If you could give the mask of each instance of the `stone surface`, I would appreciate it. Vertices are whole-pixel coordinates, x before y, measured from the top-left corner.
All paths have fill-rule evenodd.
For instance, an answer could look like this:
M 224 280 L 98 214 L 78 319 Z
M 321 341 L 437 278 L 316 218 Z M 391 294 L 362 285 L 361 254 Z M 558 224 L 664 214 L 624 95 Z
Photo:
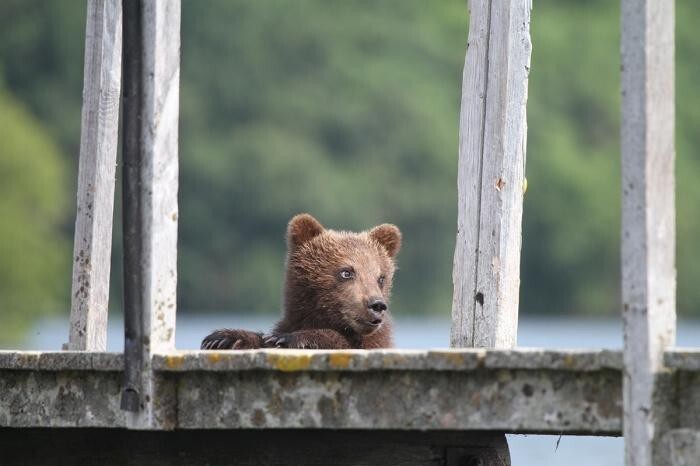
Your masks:
M 700 370 L 700 349 L 696 348 L 674 348 L 665 352 L 664 357 L 665 366 L 671 369 L 694 371 Z
M 119 409 L 122 376 L 121 372 L 81 370 L 0 370 L 0 427 L 117 427 L 124 426 L 125 420 L 124 412 Z
M 700 463 L 700 431 L 688 429 L 677 429 L 666 432 L 663 439 L 665 450 L 661 453 L 665 456 L 659 460 L 657 464 L 667 464 L 671 466 L 698 466 Z
M 485 429 L 517 432 L 619 434 L 621 427 L 621 376 L 619 371 L 609 370 L 577 372 L 555 370 L 483 369 L 461 371 L 403 370 L 379 371 L 306 371 L 292 372 L 272 371 L 184 372 L 178 378 L 178 426 L 182 428 L 353 428 L 440 430 L 474 430 Z
M 677 419 L 674 424 L 679 427 L 690 428 L 700 430 L 700 371 L 684 371 L 678 371 L 676 378 L 675 391 L 671 393 L 661 394 L 671 398 L 676 402 L 672 404 L 677 408 Z
M 533 349 L 495 350 L 463 349 L 459 350 L 304 351 L 266 350 L 231 352 L 178 351 L 155 355 L 152 367 L 157 388 L 153 401 L 164 418 L 158 429 L 247 428 L 392 429 L 415 430 L 498 430 L 513 432 L 621 434 L 621 386 L 620 353 L 604 351 L 548 351 Z M 119 406 L 123 362 L 120 353 L 54 352 L 4 352 L 0 354 L 0 427 L 52 427 L 63 426 L 126 427 L 125 417 Z
M 321 371 L 424 370 L 437 371 L 472 370 L 480 368 L 499 369 L 534 369 L 584 371 L 595 371 L 603 369 L 621 370 L 622 358 L 620 351 L 596 350 L 575 350 L 565 351 L 530 348 L 519 348 L 514 350 L 459 349 L 421 350 L 321 350 L 317 351 L 285 350 L 207 351 L 178 351 L 155 355 L 153 363 L 154 370 L 173 372 L 199 370 L 208 371 L 255 370 L 276 370 L 286 372 L 309 371 Z
M 60 371 L 75 370 L 80 371 L 84 370 L 105 371 L 122 371 L 124 366 L 122 353 L 104 352 L 60 351 L 53 352 L 31 351 L 12 351 L 0 350 L 0 370 L 33 370 Z

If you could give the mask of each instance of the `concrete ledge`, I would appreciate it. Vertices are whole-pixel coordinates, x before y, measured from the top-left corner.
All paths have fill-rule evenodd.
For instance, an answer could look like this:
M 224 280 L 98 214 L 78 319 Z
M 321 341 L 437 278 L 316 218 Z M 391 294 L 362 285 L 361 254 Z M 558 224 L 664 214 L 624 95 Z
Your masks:
M 0 350 L 0 370 L 35 370 L 58 371 L 72 370 L 107 371 L 123 371 L 124 366 L 123 353 L 99 352 L 67 351 L 43 352 L 39 351 L 10 351 Z
M 672 348 L 674 349 L 667 350 L 664 355 L 664 363 L 669 368 L 684 371 L 700 371 L 700 349 L 696 348 Z
M 594 371 L 503 369 L 481 369 L 460 371 L 402 370 L 284 372 L 280 371 L 194 371 L 177 373 L 177 421 L 179 427 L 188 429 L 291 428 L 445 430 L 497 430 L 522 433 L 579 433 L 620 435 L 622 413 L 621 372 L 609 369 Z
M 664 434 L 663 441 L 664 443 L 662 453 L 663 457 L 659 461 L 660 464 L 667 464 L 671 466 L 697 466 L 700 462 L 700 431 L 689 429 L 674 429 Z
M 490 430 L 523 433 L 621 434 L 622 398 L 621 354 L 609 351 L 554 351 L 534 349 L 499 350 L 466 350 L 297 351 L 291 350 L 221 351 L 180 351 L 154 356 L 156 404 L 162 407 L 163 417 L 153 429 L 365 429 L 443 431 Z M 119 407 L 123 374 L 120 353 L 46 352 L 0 352 L 0 427 L 126 427 L 127 416 Z
M 180 351 L 154 355 L 153 366 L 155 370 L 168 372 L 269 370 L 287 372 L 310 371 L 389 371 L 400 370 L 459 371 L 481 369 L 538 369 L 572 371 L 597 371 L 603 369 L 622 370 L 622 355 L 620 351 L 598 350 L 546 350 L 534 348 L 519 348 L 513 350 L 456 349 L 416 350 L 307 350 L 277 350 L 273 349 L 237 351 Z
M 121 372 L 86 370 L 4 370 L 0 371 L 0 427 L 124 427 L 126 423 L 126 413 L 120 410 L 120 399 L 123 376 Z
M 594 371 L 606 368 L 620 370 L 622 366 L 622 356 L 619 351 L 601 350 L 545 350 L 534 348 L 519 348 L 514 350 L 450 349 L 422 350 L 320 350 L 316 351 L 300 350 L 277 350 L 273 349 L 238 351 L 178 351 L 154 355 L 153 366 L 156 371 L 181 372 L 194 370 L 211 371 L 264 370 L 293 371 L 339 371 L 398 370 L 473 370 L 478 368 L 537 369 L 584 371 Z M 12 351 L 0 350 L 0 370 L 38 370 L 57 371 L 61 370 L 122 371 L 124 366 L 122 353 L 67 351 L 44 352 L 38 351 Z M 685 361 L 686 353 L 673 354 L 672 362 Z M 691 362 L 696 361 L 700 370 L 700 351 Z

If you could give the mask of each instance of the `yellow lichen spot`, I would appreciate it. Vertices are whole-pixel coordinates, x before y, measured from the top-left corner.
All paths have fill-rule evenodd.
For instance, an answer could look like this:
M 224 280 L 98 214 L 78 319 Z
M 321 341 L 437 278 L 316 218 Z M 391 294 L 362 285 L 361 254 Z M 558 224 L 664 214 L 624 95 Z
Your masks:
M 575 361 L 573 355 L 566 355 L 564 358 L 564 363 L 565 367 L 570 368 L 573 366 Z
M 407 355 L 404 353 L 391 353 L 383 355 L 382 360 L 382 365 L 392 367 L 402 366 L 408 363 L 410 364 L 411 356 Z
M 442 365 L 444 364 L 450 367 L 459 368 L 463 367 L 464 363 L 466 362 L 466 358 L 464 354 L 459 352 L 447 350 L 432 350 L 430 353 L 435 362 Z
M 171 356 L 166 356 L 165 361 L 166 366 L 170 369 L 176 369 L 180 368 L 183 364 L 184 360 L 182 356 L 177 356 L 169 355 Z
M 219 362 L 221 358 L 221 355 L 217 353 L 209 353 L 208 355 L 207 353 L 207 358 L 210 363 L 215 364 Z
M 347 353 L 334 353 L 329 355 L 329 364 L 331 368 L 345 369 L 349 367 L 351 359 L 352 359 L 352 355 Z
M 292 372 L 305 370 L 311 365 L 311 355 L 303 354 L 267 354 L 267 362 L 279 370 L 285 372 Z
M 464 365 L 465 361 L 465 356 L 463 353 L 451 352 L 447 352 L 443 354 L 445 354 L 447 361 L 452 365 L 457 367 L 461 367 Z

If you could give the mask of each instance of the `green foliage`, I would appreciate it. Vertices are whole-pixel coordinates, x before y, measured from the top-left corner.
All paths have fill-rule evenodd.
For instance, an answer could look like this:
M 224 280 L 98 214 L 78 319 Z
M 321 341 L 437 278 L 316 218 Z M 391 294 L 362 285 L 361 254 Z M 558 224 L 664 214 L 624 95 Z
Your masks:
M 69 0 L 46 1 L 38 0 L 3 0 L 0 4 L 0 74 L 9 91 L 29 109 L 44 125 L 44 131 L 58 143 L 66 154 L 77 154 L 79 147 L 80 115 L 85 27 L 85 2 Z M 64 159 L 69 165 L 70 170 L 77 170 L 77 158 Z
M 696 2 L 678 2 L 676 6 L 677 11 L 676 48 L 676 132 L 677 166 L 676 175 L 677 226 L 678 310 L 684 314 L 700 315 L 700 244 L 700 216 L 698 210 L 700 203 L 700 184 L 697 180 L 700 173 L 700 94 L 696 81 L 700 75 L 700 38 L 696 32 L 697 19 L 700 15 L 700 5 Z
M 619 291 L 620 172 L 619 151 L 619 13 L 615 2 L 562 2 L 544 0 L 535 6 L 531 24 L 533 49 L 529 87 L 528 114 L 529 124 L 527 164 L 528 189 L 524 209 L 524 230 L 521 303 L 525 310 L 540 313 L 598 313 L 613 314 L 617 312 Z
M 395 292 L 395 308 L 401 312 L 448 313 L 451 303 L 451 271 L 456 222 L 456 156 L 460 88 L 466 38 L 467 14 L 463 0 L 386 0 L 208 1 L 183 0 L 180 146 L 181 152 L 179 291 L 181 309 L 234 309 L 277 312 L 281 288 L 286 220 L 297 212 L 308 211 L 333 228 L 364 229 L 381 222 L 395 222 L 405 234 Z M 617 2 L 542 0 L 535 3 L 532 18 L 533 53 L 530 80 L 528 158 L 529 189 L 525 200 L 521 307 L 525 313 L 618 313 L 620 180 L 619 153 L 619 7 Z M 66 153 L 78 154 L 85 4 L 73 1 L 7 0 L 0 4 L 0 72 L 9 89 L 43 124 L 29 133 L 13 130 L 15 140 L 24 142 L 49 137 Z M 695 83 L 700 71 L 700 38 L 694 31 L 700 3 L 678 3 L 677 37 L 679 310 L 696 313 L 700 303 L 700 263 L 695 238 L 700 237 L 700 185 L 693 179 L 700 170 L 700 110 Z M 54 227 L 49 243 L 57 256 L 70 258 L 69 235 L 58 235 Z M 42 280 L 42 288 L 64 289 L 63 305 L 68 305 L 67 271 Z M 75 157 L 51 164 L 60 179 L 62 167 L 74 174 Z M 112 291 L 119 302 L 120 271 L 114 266 Z M 13 268 L 19 259 L 2 254 L 0 266 Z M 0 165 L 11 158 L 0 150 Z M 120 252 L 118 226 L 115 258 Z M 36 235 L 46 231 L 33 226 Z M 50 182 L 40 184 L 49 192 Z
M 619 307 L 620 178 L 619 143 L 619 4 L 615 2 L 567 2 L 543 0 L 535 4 L 532 19 L 533 53 L 530 79 L 528 161 L 529 188 L 525 204 L 521 303 L 526 312 L 563 312 L 616 314 Z M 700 235 L 700 216 L 696 213 L 700 200 L 700 185 L 696 180 L 700 167 L 700 107 L 695 82 L 700 74 L 700 38 L 695 32 L 695 23 L 700 14 L 700 3 L 682 2 L 677 5 L 676 105 L 677 109 L 677 231 L 678 309 L 681 315 L 698 314 L 700 299 L 700 265 L 697 239 Z
M 295 212 L 308 211 L 333 228 L 363 229 L 385 221 L 398 223 L 404 231 L 406 248 L 400 259 L 402 269 L 396 292 L 396 307 L 416 311 L 449 308 L 451 288 L 451 245 L 454 241 L 456 192 L 453 166 L 457 135 L 460 69 L 463 58 L 466 14 L 462 8 L 438 8 L 433 14 L 419 1 L 393 1 L 377 2 L 209 2 L 206 9 L 194 1 L 183 2 L 181 228 L 181 305 L 186 308 L 278 309 L 281 286 L 285 223 Z
M 10 97 L 0 87 L 0 220 L 0 309 L 2 324 L 0 328 L 0 341 L 12 342 L 20 339 L 35 317 L 44 313 L 57 310 L 61 301 L 62 289 L 68 286 L 70 269 L 64 253 L 67 245 L 60 229 L 61 222 L 65 219 L 66 207 L 64 170 L 58 149 L 42 127 L 20 104 Z

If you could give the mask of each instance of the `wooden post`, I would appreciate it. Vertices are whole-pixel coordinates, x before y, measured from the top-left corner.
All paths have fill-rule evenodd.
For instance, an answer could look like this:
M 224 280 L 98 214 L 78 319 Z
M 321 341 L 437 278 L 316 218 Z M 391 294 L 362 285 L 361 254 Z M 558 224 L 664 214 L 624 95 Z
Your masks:
M 529 29 L 531 0 L 472 0 L 468 44 L 464 70 L 461 107 L 458 180 L 458 226 L 453 275 L 454 288 L 452 318 L 451 345 L 455 347 L 475 347 L 508 348 L 516 346 L 520 276 L 521 228 L 525 164 L 527 86 L 531 47 Z
M 167 394 L 159 387 L 151 369 L 151 358 L 154 353 L 173 350 L 175 340 L 177 231 L 179 72 L 180 44 L 180 0 L 125 0 L 125 16 L 140 24 L 125 23 L 125 55 L 138 54 L 136 67 L 128 57 L 130 80 L 138 80 L 137 85 L 129 86 L 130 93 L 125 99 L 138 124 L 125 125 L 124 143 L 125 151 L 125 205 L 125 253 L 125 294 L 134 307 L 128 310 L 127 321 L 137 321 L 136 332 L 125 331 L 126 387 L 121 406 L 129 411 L 129 426 L 133 428 L 168 428 L 174 425 Z M 139 374 L 130 380 L 129 374 Z
M 64 348 L 74 350 L 105 351 L 106 347 L 112 229 L 120 88 L 121 77 L 122 13 L 120 0 L 96 0 L 87 2 L 87 13 L 84 70 L 84 78 L 76 221 L 75 226 L 69 342 Z
M 663 368 L 663 350 L 675 343 L 676 309 L 675 235 L 674 126 L 674 2 L 663 0 L 622 0 L 622 135 L 622 291 L 624 330 L 624 427 L 626 464 L 638 466 L 661 464 L 658 453 L 665 415 L 663 407 L 653 401 L 654 391 Z
M 529 31 L 531 0 L 471 0 L 470 5 L 470 26 L 463 78 L 460 123 L 458 183 L 458 225 L 453 274 L 454 289 L 452 315 L 451 347 L 467 347 L 510 348 L 516 346 L 519 295 L 522 206 L 523 202 L 526 137 L 526 106 L 531 47 Z M 504 434 L 494 433 L 491 441 L 492 455 L 458 460 L 478 460 L 485 464 L 511 464 Z

